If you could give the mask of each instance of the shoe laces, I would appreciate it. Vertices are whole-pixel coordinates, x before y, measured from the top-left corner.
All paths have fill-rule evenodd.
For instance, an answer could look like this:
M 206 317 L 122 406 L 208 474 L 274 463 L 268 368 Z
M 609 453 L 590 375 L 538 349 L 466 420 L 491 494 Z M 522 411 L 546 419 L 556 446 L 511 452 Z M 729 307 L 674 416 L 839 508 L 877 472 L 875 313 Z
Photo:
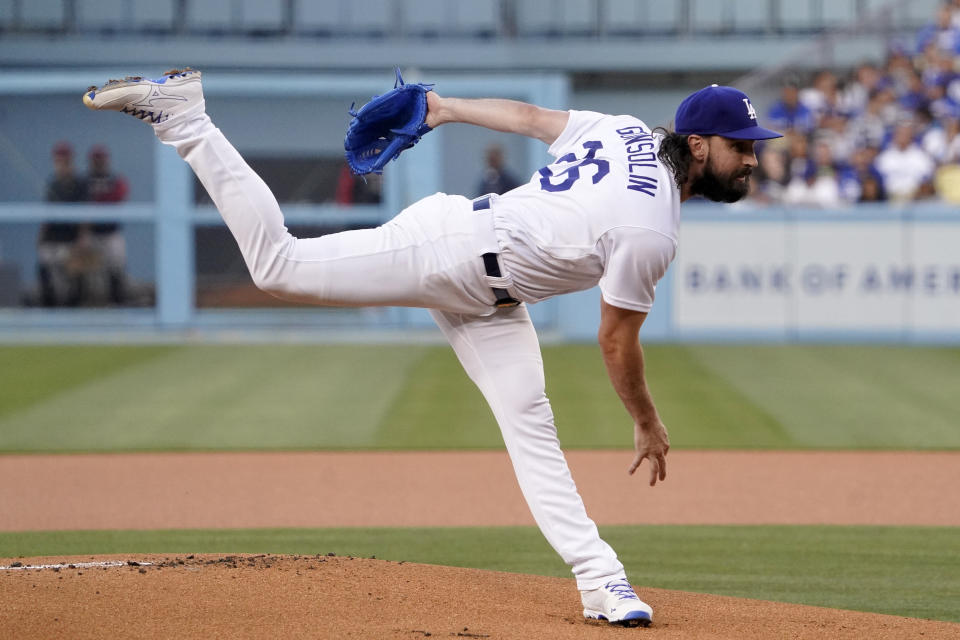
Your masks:
M 639 600 L 630 584 L 625 580 L 621 580 L 609 582 L 604 586 L 604 589 L 617 596 L 618 600 Z

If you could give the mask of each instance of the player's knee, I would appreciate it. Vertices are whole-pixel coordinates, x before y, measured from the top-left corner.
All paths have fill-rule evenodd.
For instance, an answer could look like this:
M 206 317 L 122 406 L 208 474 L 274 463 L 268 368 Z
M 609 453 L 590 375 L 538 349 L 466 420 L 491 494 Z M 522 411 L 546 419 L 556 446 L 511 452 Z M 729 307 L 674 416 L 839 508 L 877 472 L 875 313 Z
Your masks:
M 286 281 L 276 271 L 268 269 L 259 269 L 251 272 L 252 277 L 255 285 L 258 289 L 276 297 L 282 297 L 289 292 L 289 287 Z
M 284 248 L 277 250 L 269 250 L 263 251 L 253 260 L 248 260 L 251 276 L 256 287 L 261 290 L 277 297 L 284 297 L 292 292 L 292 273 L 287 262 L 284 258 L 285 253 Z

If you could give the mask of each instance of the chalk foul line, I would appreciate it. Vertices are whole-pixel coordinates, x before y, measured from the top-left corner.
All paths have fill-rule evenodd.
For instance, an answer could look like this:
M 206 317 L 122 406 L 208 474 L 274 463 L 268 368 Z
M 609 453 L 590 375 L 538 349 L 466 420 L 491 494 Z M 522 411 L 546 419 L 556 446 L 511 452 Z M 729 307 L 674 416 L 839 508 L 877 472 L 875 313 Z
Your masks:
M 11 565 L 0 566 L 0 571 L 36 570 L 51 569 L 68 569 L 91 568 L 107 567 L 132 566 L 150 566 L 154 563 L 149 562 L 105 561 L 100 561 L 96 562 L 79 562 L 56 564 L 22 565 L 15 563 Z

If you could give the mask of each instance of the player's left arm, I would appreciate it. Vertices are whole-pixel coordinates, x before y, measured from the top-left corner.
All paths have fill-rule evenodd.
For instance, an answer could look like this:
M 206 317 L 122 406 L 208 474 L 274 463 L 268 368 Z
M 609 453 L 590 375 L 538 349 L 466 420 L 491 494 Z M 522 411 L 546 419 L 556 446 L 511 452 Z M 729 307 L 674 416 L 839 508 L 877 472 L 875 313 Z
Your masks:
M 449 123 L 462 123 L 480 126 L 498 131 L 517 134 L 541 140 L 550 146 L 560 136 L 567 124 L 570 114 L 566 111 L 548 109 L 524 102 L 506 99 L 471 99 L 442 97 L 431 91 L 426 94 L 428 110 L 426 124 L 432 128 Z
M 601 322 L 598 334 L 598 339 L 609 376 L 614 388 L 634 421 L 635 455 L 628 472 L 633 474 L 645 458 L 650 462 L 650 486 L 656 485 L 657 480 L 666 480 L 666 455 L 669 449 L 669 440 L 667 431 L 660 418 L 646 383 L 643 352 L 639 339 L 639 331 L 648 313 L 616 307 L 601 299 Z

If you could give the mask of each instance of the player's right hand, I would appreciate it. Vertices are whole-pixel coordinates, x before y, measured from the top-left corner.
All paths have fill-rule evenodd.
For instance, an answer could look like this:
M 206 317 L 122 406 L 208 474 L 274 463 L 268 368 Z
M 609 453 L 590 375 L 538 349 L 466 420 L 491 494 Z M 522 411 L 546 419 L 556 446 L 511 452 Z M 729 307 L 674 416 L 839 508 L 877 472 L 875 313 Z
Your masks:
M 635 458 L 629 468 L 628 473 L 633 475 L 644 459 L 648 459 L 650 463 L 650 486 L 654 486 L 658 480 L 666 480 L 666 456 L 670 447 L 668 433 L 658 416 L 646 423 L 635 423 L 634 428 Z

